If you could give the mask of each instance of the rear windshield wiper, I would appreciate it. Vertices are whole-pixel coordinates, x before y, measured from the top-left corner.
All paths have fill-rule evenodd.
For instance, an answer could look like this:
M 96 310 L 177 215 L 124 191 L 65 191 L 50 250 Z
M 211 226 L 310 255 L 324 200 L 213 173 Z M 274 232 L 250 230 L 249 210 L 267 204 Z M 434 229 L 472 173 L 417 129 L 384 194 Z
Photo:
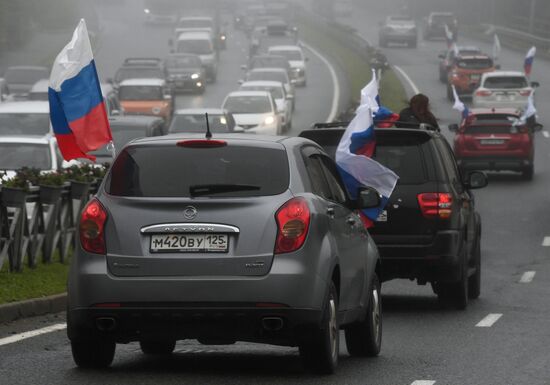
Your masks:
M 202 196 L 216 194 L 221 194 L 230 192 L 245 191 L 257 191 L 261 189 L 260 186 L 237 184 L 212 184 L 208 185 L 196 185 L 190 186 L 189 191 L 192 197 Z

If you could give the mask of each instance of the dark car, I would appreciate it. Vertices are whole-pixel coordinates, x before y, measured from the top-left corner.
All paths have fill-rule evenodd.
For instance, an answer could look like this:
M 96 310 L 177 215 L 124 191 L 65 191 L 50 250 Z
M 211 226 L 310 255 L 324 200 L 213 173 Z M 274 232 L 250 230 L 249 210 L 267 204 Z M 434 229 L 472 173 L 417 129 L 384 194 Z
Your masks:
M 427 20 L 426 26 L 424 32 L 424 40 L 441 39 L 446 39 L 446 30 L 445 26 L 447 26 L 453 35 L 453 40 L 456 41 L 458 30 L 458 22 L 456 18 L 453 13 L 447 12 L 432 12 L 429 16 Z
M 206 89 L 206 76 L 205 71 L 202 65 L 202 61 L 198 55 L 188 54 L 171 54 L 165 61 L 167 76 L 169 83 L 175 91 L 188 91 L 198 93 L 204 93 Z
M 469 116 L 459 125 L 454 124 L 449 126 L 450 130 L 455 132 L 454 149 L 458 164 L 462 170 L 469 170 L 474 169 L 500 171 L 505 170 L 521 172 L 524 179 L 531 180 L 534 174 L 534 133 L 525 122 L 521 122 L 522 111 L 509 108 L 487 109 L 472 109 Z
M 409 129 L 390 128 L 376 130 L 376 160 L 395 172 L 400 179 L 384 211 L 370 231 L 379 248 L 382 261 L 382 281 L 399 278 L 416 279 L 419 284 L 431 283 L 435 293 L 443 300 L 460 309 L 466 308 L 469 299 L 477 298 L 480 294 L 481 255 L 480 251 L 481 233 L 481 217 L 475 210 L 475 200 L 470 190 L 483 187 L 487 184 L 486 176 L 480 172 L 472 172 L 466 176 L 461 175 L 450 146 L 439 132 L 422 129 Z M 330 155 L 334 155 L 344 129 L 315 129 L 302 132 L 301 136 L 311 139 L 323 146 Z
M 229 344 L 246 341 L 298 347 L 307 367 L 322 373 L 333 373 L 338 362 L 340 329 L 345 329 L 348 352 L 354 356 L 377 356 L 381 346 L 381 305 L 378 250 L 355 210 L 378 205 L 381 201 L 377 192 L 369 188 L 359 189 L 357 202 L 349 199 L 335 164 L 318 145 L 306 139 L 240 134 L 218 134 L 209 139 L 203 134 L 177 134 L 134 141 L 120 152 L 96 195 L 83 210 L 69 279 L 67 329 L 76 365 L 83 367 L 105 367 L 111 365 L 117 343 L 139 342 L 143 353 L 151 355 L 171 355 L 177 340 L 196 339 L 203 344 Z
M 109 118 L 115 151 L 120 152 L 126 144 L 138 138 L 164 135 L 164 120 L 160 118 L 143 116 L 118 116 Z M 96 163 L 100 164 L 107 163 L 112 163 L 113 159 L 113 150 L 107 145 L 91 154 L 97 158 Z
M 379 36 L 379 47 L 387 47 L 389 43 L 395 42 L 400 43 L 405 43 L 409 47 L 416 48 L 417 44 L 417 29 L 416 22 L 410 16 L 402 15 L 395 15 L 387 17 L 385 22 L 380 25 Z
M 129 58 L 125 59 L 121 67 L 117 71 L 113 80 L 115 85 L 119 84 L 123 81 L 129 79 L 149 79 L 153 78 L 167 80 L 167 75 L 166 68 L 162 59 L 158 58 Z
M 48 79 L 50 75 L 49 71 L 46 67 L 32 66 L 13 66 L 8 68 L 4 74 L 4 92 L 6 92 L 14 97 L 25 97 L 29 92 L 35 83 L 42 79 Z

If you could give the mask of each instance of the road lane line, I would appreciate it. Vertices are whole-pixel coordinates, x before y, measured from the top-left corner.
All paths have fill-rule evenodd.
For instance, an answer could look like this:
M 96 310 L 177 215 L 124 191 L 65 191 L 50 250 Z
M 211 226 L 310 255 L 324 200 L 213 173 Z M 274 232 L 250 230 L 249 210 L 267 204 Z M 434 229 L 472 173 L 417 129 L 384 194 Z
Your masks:
M 0 346 L 6 345 L 22 341 L 23 340 L 45 334 L 66 329 L 66 323 L 59 323 L 61 324 L 56 324 L 46 327 L 14 335 L 0 339 Z
M 436 381 L 428 380 L 416 380 L 410 385 L 432 385 L 436 383 Z
M 332 64 L 323 55 L 313 48 L 307 44 L 301 42 L 302 45 L 316 56 L 326 65 L 330 72 L 334 88 L 333 98 L 330 113 L 327 119 L 327 123 L 333 122 L 337 117 L 340 99 L 340 87 L 337 75 L 335 70 Z
M 550 236 L 547 236 L 543 239 L 542 246 L 546 247 L 550 247 Z
M 408 82 L 414 93 L 415 94 L 419 94 L 420 92 L 419 88 L 416 85 L 406 72 L 398 66 L 394 65 L 393 68 L 399 72 L 404 79 Z
M 550 133 L 548 131 L 544 130 L 543 132 L 542 130 L 542 135 L 546 138 L 550 138 Z
M 535 271 L 526 271 L 522 276 L 519 282 L 522 283 L 528 283 L 532 282 L 536 273 Z
M 498 313 L 494 313 L 488 315 L 484 318 L 477 324 L 476 323 L 476 327 L 491 327 L 501 318 L 503 314 Z

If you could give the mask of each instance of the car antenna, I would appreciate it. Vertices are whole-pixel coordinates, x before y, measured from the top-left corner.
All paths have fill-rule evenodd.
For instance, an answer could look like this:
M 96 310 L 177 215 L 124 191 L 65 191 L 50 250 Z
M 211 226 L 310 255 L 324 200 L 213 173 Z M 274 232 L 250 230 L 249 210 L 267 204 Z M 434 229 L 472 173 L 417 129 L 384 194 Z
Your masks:
M 212 134 L 210 129 L 208 113 L 205 113 L 206 125 L 207 130 L 206 133 L 206 139 L 210 140 L 212 138 Z

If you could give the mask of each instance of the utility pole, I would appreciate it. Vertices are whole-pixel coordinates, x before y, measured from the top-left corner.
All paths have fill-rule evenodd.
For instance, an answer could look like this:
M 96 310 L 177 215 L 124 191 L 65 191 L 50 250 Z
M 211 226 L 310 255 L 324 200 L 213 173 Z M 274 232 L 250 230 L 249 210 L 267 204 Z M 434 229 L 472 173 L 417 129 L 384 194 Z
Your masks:
M 531 0 L 530 8 L 529 25 L 529 33 L 531 34 L 535 34 L 535 24 L 536 12 L 536 8 L 537 0 Z

